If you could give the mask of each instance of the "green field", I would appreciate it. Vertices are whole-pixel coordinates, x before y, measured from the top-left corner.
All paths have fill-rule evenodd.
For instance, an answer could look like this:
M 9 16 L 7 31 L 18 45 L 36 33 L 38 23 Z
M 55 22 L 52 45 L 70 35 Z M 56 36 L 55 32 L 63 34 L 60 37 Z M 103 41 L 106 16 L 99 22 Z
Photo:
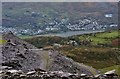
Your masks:
M 107 32 L 98 34 L 97 37 L 104 38 L 114 38 L 118 37 L 118 34 L 120 31 L 113 31 L 111 32 Z
M 114 31 L 110 32 L 106 32 L 93 34 L 83 35 L 79 36 L 80 41 L 81 40 L 85 40 L 88 39 L 92 40 L 92 44 L 96 45 L 99 44 L 110 44 L 111 42 L 111 40 L 115 39 L 120 37 L 118 34 L 120 31 Z

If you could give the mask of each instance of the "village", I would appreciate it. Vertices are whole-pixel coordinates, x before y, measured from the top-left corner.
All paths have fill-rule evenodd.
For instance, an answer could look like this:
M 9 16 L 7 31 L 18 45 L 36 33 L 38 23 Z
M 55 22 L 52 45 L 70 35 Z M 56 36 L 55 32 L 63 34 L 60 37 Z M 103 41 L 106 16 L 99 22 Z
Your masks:
M 41 23 L 41 22 L 33 24 L 33 22 L 28 22 L 25 24 L 24 25 L 25 28 L 22 28 L 22 26 L 20 27 L 16 24 L 15 24 L 12 26 L 7 26 L 7 27 L 3 24 L 4 25 L 0 26 L 0 33 L 6 32 L 8 31 L 12 31 L 14 34 L 19 35 L 35 35 L 44 34 L 53 33 L 57 33 L 71 31 L 90 31 L 101 30 L 105 30 L 117 28 L 119 26 L 115 23 L 109 23 L 103 24 L 99 24 L 99 20 L 89 17 L 85 18 L 87 17 L 85 15 L 83 19 L 79 19 L 73 22 L 70 21 L 70 18 L 64 18 L 60 20 L 57 19 L 59 18 L 56 18 L 49 22 Z M 111 14 L 104 14 L 106 15 L 102 15 L 106 18 L 111 18 L 114 16 Z M 34 12 L 32 12 L 32 16 L 30 16 L 36 18 L 34 17 L 39 15 L 38 14 Z M 45 18 L 45 17 L 46 16 L 42 17 Z

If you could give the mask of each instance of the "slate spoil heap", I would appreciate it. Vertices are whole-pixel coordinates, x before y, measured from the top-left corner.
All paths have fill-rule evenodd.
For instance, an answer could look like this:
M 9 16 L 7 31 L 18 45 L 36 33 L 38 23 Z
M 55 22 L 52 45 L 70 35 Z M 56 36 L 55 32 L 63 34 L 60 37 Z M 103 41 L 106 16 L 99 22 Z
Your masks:
M 25 73 L 20 70 L 19 70 L 9 69 L 11 70 L 0 71 L 0 77 L 3 79 L 119 79 L 117 74 L 115 74 L 115 70 L 110 71 L 105 73 L 106 74 L 100 74 L 93 76 L 89 76 L 85 74 L 74 74 L 66 72 L 60 71 L 51 71 L 47 72 L 43 70 L 39 69 L 34 69 L 36 70 L 30 71 Z M 3 67 L 6 68 L 10 68 L 8 67 Z
M 71 59 L 60 54 L 59 52 L 51 50 L 41 50 L 30 44 L 26 42 L 14 35 L 13 34 L 12 32 L 8 32 L 10 33 L 5 33 L 2 35 L 2 39 L 6 41 L 2 46 L 0 46 L 2 50 L 1 53 L 2 51 L 2 62 L 0 62 L 2 65 L 0 73 L 0 77 L 2 77 L 2 79 L 93 79 L 94 75 L 99 73 L 94 68 L 87 66 L 86 65 L 75 62 Z M 118 79 L 116 78 L 112 78 L 117 76 L 115 75 L 109 76 L 110 78 L 108 79 Z M 103 76 L 99 75 L 97 75 L 98 79 Z M 104 76 L 107 77 L 107 75 Z M 107 79 L 106 77 L 105 79 Z

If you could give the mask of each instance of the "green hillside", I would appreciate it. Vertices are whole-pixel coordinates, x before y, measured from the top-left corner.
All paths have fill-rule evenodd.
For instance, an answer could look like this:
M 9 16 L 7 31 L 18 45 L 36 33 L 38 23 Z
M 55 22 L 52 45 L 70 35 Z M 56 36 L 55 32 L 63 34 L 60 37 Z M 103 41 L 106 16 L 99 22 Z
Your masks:
M 119 65 L 120 63 L 119 57 L 120 55 L 120 51 L 118 50 L 117 50 L 119 42 L 119 34 L 118 36 L 119 31 L 113 31 L 109 32 L 106 32 L 90 34 L 86 34 L 82 35 L 74 36 L 66 38 L 58 37 L 54 36 L 56 37 L 48 37 L 50 36 L 44 37 L 46 36 L 42 37 L 31 37 L 33 38 L 26 37 L 26 39 L 23 39 L 30 43 L 34 45 L 39 48 L 45 48 L 50 49 L 48 48 L 52 49 L 51 48 L 55 50 L 55 49 L 62 52 L 60 53 L 62 54 L 73 59 L 74 60 L 80 63 L 84 63 L 85 64 L 93 67 L 97 69 L 101 69 L 113 66 L 114 65 Z M 75 41 L 79 44 L 76 45 L 72 44 L 68 44 L 71 40 Z M 62 46 L 58 47 L 54 46 L 54 44 L 59 44 Z M 87 43 L 85 44 L 81 42 L 86 42 L 87 40 Z M 88 41 L 91 40 L 90 42 Z
M 113 42 L 111 41 L 120 37 L 118 34 L 120 31 L 114 31 L 110 32 L 98 33 L 94 34 L 82 35 L 78 38 L 82 40 L 88 40 L 86 39 L 92 40 L 92 44 L 96 44 L 94 45 L 101 44 L 108 44 L 109 45 Z
M 108 67 L 114 65 L 119 64 L 120 62 L 117 58 L 116 52 L 118 54 L 119 52 L 120 54 L 120 52 L 113 50 L 110 48 L 101 48 L 87 47 L 70 47 L 72 48 L 68 47 L 70 48 L 61 48 L 62 51 L 64 55 L 65 55 L 80 63 L 83 63 L 93 67 L 97 69 L 100 69 Z

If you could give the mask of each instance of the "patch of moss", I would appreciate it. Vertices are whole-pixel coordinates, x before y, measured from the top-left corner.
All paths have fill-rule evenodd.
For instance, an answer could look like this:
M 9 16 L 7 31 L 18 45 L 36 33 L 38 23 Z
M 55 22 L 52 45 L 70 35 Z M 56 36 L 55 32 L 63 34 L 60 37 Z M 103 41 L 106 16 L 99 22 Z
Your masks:
M 7 42 L 6 40 L 0 39 L 0 44 L 3 44 Z

